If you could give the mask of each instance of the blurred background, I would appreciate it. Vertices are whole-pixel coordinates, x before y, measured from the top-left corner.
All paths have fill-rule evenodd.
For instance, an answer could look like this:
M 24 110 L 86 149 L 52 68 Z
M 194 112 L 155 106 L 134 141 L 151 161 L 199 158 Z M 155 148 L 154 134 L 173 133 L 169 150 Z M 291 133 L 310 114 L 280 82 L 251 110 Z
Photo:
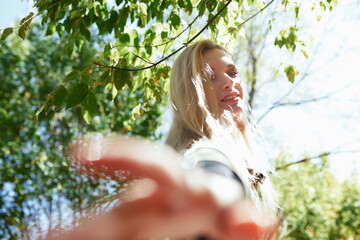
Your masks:
M 233 55 L 248 93 L 248 97 L 255 119 L 264 138 L 262 143 L 265 151 L 278 175 L 273 178 L 279 194 L 279 201 L 281 226 L 278 233 L 279 239 L 360 239 L 360 103 L 360 4 L 357 0 L 339 1 L 331 12 L 317 13 L 304 3 L 297 19 L 275 10 L 280 4 L 275 4 L 246 24 L 234 50 Z M 17 35 L 11 36 L 1 45 L 0 54 L 0 180 L 0 239 L 32 239 L 53 229 L 74 225 L 79 217 L 86 216 L 88 207 L 92 205 L 92 210 L 99 213 L 106 210 L 114 196 L 126 188 L 126 173 L 120 173 L 116 181 L 98 176 L 84 176 L 75 172 L 66 158 L 67 146 L 77 135 L 92 131 L 139 135 L 157 141 L 163 141 L 171 121 L 166 101 L 161 104 L 149 104 L 140 116 L 134 116 L 134 109 L 144 92 L 140 89 L 135 91 L 125 88 L 113 99 L 109 92 L 97 88 L 98 113 L 89 125 L 84 122 L 80 109 L 54 111 L 39 122 L 35 117 L 35 113 L 66 74 L 74 69 L 81 70 L 86 68 L 98 50 L 96 46 L 104 41 L 101 36 L 86 43 L 81 52 L 77 52 L 71 58 L 63 54 L 64 39 L 47 35 L 44 27 L 34 21 L 25 40 L 21 40 Z M 32 10 L 33 1 L 7 1 L 1 0 L 0 29 L 15 25 Z M 273 44 L 279 32 L 287 22 L 290 26 L 297 24 L 297 38 L 306 42 L 299 51 L 290 52 Z M 288 81 L 283 69 L 290 64 L 296 66 L 298 72 L 293 83 Z

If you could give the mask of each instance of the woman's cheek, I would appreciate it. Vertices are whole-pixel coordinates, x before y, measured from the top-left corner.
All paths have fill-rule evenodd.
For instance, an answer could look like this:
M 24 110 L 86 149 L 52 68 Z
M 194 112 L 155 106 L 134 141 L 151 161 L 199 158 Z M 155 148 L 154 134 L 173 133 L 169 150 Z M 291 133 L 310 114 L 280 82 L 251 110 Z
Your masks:
M 241 94 L 239 94 L 241 99 L 243 99 L 243 89 L 240 83 L 240 82 L 236 84 L 235 87 L 239 92 Z

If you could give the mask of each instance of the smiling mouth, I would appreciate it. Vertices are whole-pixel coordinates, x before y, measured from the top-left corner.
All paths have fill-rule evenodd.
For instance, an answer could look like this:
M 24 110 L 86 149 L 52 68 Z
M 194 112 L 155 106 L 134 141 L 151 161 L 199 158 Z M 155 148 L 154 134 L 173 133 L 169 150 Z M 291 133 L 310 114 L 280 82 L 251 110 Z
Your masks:
M 232 95 L 231 95 L 224 97 L 225 98 L 221 99 L 221 103 L 222 102 L 232 101 L 236 98 L 240 96 L 236 94 Z

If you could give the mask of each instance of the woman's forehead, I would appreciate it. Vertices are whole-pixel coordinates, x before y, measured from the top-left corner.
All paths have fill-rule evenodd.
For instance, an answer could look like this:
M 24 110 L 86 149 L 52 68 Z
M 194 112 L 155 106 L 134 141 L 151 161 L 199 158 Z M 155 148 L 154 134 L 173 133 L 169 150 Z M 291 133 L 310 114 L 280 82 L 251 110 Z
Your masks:
M 231 57 L 225 52 L 219 49 L 210 49 L 212 50 L 208 50 L 203 53 L 203 57 L 206 63 L 210 65 L 210 66 L 213 70 L 221 68 L 227 68 L 234 67 L 235 65 Z

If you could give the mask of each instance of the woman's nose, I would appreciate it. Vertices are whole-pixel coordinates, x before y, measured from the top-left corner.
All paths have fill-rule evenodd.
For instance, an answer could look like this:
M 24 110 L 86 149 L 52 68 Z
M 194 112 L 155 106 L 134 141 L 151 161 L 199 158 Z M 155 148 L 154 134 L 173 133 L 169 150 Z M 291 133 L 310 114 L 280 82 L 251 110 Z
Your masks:
M 226 74 L 225 73 L 223 80 L 223 85 L 224 89 L 232 88 L 233 87 L 235 83 L 235 79 L 233 78 L 232 78 Z

